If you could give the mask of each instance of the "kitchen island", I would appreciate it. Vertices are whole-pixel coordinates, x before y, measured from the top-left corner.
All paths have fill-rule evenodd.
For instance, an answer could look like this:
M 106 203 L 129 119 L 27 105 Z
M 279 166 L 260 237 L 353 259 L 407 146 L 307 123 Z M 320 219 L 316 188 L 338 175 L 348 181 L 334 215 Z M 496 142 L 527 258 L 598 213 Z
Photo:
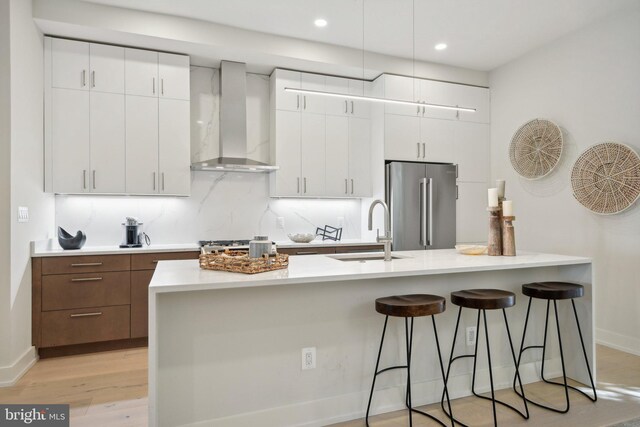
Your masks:
M 199 425 L 249 426 L 324 425 L 364 416 L 384 317 L 374 311 L 374 299 L 384 296 L 414 293 L 429 293 L 448 297 L 451 291 L 470 288 L 498 288 L 516 292 L 517 305 L 506 310 L 515 346 L 520 344 L 527 298 L 521 295 L 520 284 L 538 281 L 569 281 L 585 285 L 585 297 L 575 300 L 591 366 L 595 373 L 594 320 L 592 266 L 589 258 L 524 252 L 514 257 L 464 256 L 449 250 L 395 252 L 394 261 L 371 260 L 363 262 L 351 259 L 358 255 L 334 255 L 292 256 L 288 269 L 253 275 L 200 270 L 197 260 L 160 261 L 149 288 L 149 404 L 150 426 Z M 416 319 L 413 344 L 412 391 L 414 407 L 439 400 L 442 386 L 429 319 Z M 493 372 L 497 389 L 511 386 L 513 367 L 500 311 L 487 313 L 491 336 Z M 589 379 L 580 368 L 582 355 L 570 309 L 562 302 L 559 307 L 568 377 L 584 383 Z M 373 414 L 404 408 L 404 372 L 392 372 L 378 378 L 372 409 Z M 403 321 L 390 319 L 380 367 L 404 363 Z M 471 361 L 457 363 L 452 372 L 448 389 L 452 398 L 470 395 Z M 458 307 L 448 303 L 446 312 L 436 316 L 443 355 L 449 355 Z M 536 321 L 530 323 L 526 343 L 542 342 L 545 304 L 539 301 L 531 309 Z M 539 351 L 524 354 L 520 371 L 524 382 L 538 381 Z M 546 372 L 551 377 L 561 372 L 554 332 L 550 327 Z M 473 346 L 465 346 L 465 327 L 475 326 L 475 312 L 464 310 L 455 354 L 473 351 Z M 488 390 L 485 351 L 480 341 L 477 388 L 482 391 Z M 317 348 L 316 369 L 301 370 L 301 348 Z

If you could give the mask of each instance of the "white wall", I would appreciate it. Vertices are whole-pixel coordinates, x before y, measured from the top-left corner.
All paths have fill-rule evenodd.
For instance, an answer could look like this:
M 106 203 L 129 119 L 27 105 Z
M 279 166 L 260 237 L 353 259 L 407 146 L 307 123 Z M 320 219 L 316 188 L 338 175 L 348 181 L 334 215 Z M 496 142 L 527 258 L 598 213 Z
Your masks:
M 136 216 L 145 223 L 145 229 L 154 243 L 192 243 L 202 239 L 246 239 L 263 233 L 276 240 L 287 240 L 286 232 L 315 232 L 316 226 L 339 225 L 339 218 L 344 218 L 343 238 L 360 238 L 360 200 L 351 199 L 269 199 L 269 183 L 267 174 L 207 172 L 192 172 L 191 196 L 186 198 L 164 197 L 69 196 L 56 196 L 56 224 L 70 231 L 83 230 L 87 235 L 87 245 L 108 245 L 119 244 L 122 237 L 121 224 L 125 216 Z M 191 67 L 191 135 L 192 161 L 206 160 L 218 156 L 219 132 L 219 69 Z M 247 133 L 249 158 L 265 162 L 269 162 L 269 77 L 264 75 L 247 74 Z M 276 217 L 285 218 L 285 231 L 276 227 Z
M 492 177 L 507 179 L 507 198 L 514 199 L 518 248 L 531 250 L 590 256 L 594 259 L 595 268 L 597 338 L 600 342 L 640 355 L 640 288 L 638 263 L 640 259 L 640 202 L 623 214 L 605 217 L 590 213 L 573 198 L 570 183 L 570 170 L 578 155 L 589 146 L 604 141 L 615 141 L 628 144 L 640 153 L 640 19 L 640 3 L 634 9 L 595 24 L 551 43 L 491 72 L 490 83 L 492 98 Z M 508 145 L 513 134 L 520 125 L 529 120 L 538 117 L 550 119 L 562 127 L 566 147 L 559 167 L 550 176 L 538 181 L 529 181 L 519 178 L 511 167 L 508 155 Z
M 36 28 L 32 18 L 31 2 L 20 0 L 4 0 L 4 7 L 9 4 L 10 60 L 10 189 L 10 197 L 3 199 L 9 207 L 10 219 L 10 278 L 9 293 L 3 288 L 3 297 L 0 301 L 1 310 L 8 310 L 9 329 L 0 338 L 0 342 L 9 349 L 0 365 L 0 384 L 14 381 L 35 359 L 35 353 L 31 345 L 31 274 L 29 241 L 44 239 L 53 227 L 54 204 L 53 196 L 43 193 L 43 171 L 41 166 L 43 157 L 43 132 L 42 128 L 43 114 L 43 44 L 42 35 Z M 30 223 L 17 223 L 17 206 L 27 206 L 30 211 Z

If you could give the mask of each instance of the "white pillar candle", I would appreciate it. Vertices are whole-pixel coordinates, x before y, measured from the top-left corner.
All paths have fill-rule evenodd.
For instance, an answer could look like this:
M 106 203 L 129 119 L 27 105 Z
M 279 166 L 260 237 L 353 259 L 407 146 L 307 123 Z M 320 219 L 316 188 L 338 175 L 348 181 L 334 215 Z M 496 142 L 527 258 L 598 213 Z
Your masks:
M 491 188 L 489 189 L 488 190 L 488 206 L 491 207 L 498 207 L 498 189 L 496 188 Z
M 498 179 L 497 181 L 496 179 L 496 186 L 498 190 L 498 197 L 500 198 L 504 198 L 505 196 L 505 180 Z
M 510 200 L 504 200 L 502 204 L 503 212 L 503 216 L 513 216 L 513 202 Z

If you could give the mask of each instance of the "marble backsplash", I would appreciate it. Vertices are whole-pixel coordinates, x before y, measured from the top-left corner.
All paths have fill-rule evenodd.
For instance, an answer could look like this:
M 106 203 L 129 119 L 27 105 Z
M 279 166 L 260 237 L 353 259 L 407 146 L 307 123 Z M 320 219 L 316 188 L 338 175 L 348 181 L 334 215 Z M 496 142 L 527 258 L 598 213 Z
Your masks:
M 116 245 L 122 240 L 122 222 L 126 216 L 133 216 L 144 222 L 143 230 L 150 236 L 152 244 L 191 243 L 201 239 L 246 239 L 258 234 L 264 234 L 275 240 L 287 240 L 286 233 L 314 232 L 317 226 L 331 225 L 336 226 L 343 220 L 343 238 L 361 238 L 361 203 L 359 199 L 274 199 L 269 197 L 269 181 L 268 174 L 209 172 L 192 172 L 192 193 L 189 197 L 56 195 L 56 226 L 61 226 L 71 233 L 82 229 L 87 235 L 87 246 Z M 284 217 L 285 230 L 277 228 L 277 217 Z

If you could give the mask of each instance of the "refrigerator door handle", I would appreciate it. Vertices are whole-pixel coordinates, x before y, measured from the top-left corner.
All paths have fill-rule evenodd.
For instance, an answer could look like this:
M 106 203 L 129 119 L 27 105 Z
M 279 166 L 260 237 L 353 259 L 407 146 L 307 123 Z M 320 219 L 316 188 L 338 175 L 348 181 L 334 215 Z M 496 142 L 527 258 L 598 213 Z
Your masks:
M 427 236 L 426 217 L 425 217 L 427 209 L 427 195 L 426 191 L 427 183 L 427 178 L 422 178 L 419 185 L 420 191 L 419 197 L 420 203 L 420 245 L 425 246 L 427 245 Z
M 428 229 L 427 246 L 431 246 L 433 238 L 433 180 L 434 179 L 430 178 L 427 180 L 429 189 L 429 200 L 428 204 L 429 208 L 428 219 Z

